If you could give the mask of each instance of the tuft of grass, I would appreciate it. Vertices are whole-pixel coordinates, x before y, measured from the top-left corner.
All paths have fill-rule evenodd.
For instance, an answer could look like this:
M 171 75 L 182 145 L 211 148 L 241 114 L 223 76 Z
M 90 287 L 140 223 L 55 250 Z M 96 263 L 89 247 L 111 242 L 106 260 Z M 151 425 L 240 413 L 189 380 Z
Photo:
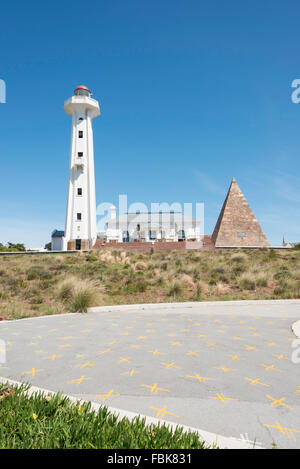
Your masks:
M 239 286 L 241 290 L 255 290 L 256 288 L 256 280 L 254 276 L 249 274 L 244 274 L 240 277 Z
M 168 296 L 172 296 L 175 297 L 180 295 L 183 293 L 183 289 L 181 283 L 177 282 L 179 281 L 176 281 L 172 282 L 168 290 Z
M 85 313 L 89 307 L 93 306 L 95 302 L 96 294 L 96 293 L 93 289 L 89 288 L 81 288 L 77 290 L 76 290 L 72 299 L 71 308 L 72 312 L 80 312 Z

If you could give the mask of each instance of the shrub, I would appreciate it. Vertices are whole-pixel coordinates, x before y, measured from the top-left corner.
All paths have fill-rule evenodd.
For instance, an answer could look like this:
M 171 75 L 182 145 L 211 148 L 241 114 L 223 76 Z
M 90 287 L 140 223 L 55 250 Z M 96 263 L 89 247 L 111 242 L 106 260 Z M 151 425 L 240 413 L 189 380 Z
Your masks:
M 194 289 L 195 287 L 195 285 L 192 278 L 188 275 L 187 274 L 183 274 L 180 278 L 180 282 L 185 286 L 183 287 L 190 289 Z
M 136 263 L 135 266 L 135 270 L 138 271 L 146 270 L 147 268 L 147 264 L 144 262 L 140 261 Z
M 248 256 L 244 253 L 236 253 L 231 256 L 230 260 L 236 263 L 242 263 L 247 261 L 248 260 Z
M 195 286 L 196 292 L 197 296 L 198 295 L 207 293 L 209 288 L 207 284 L 204 282 L 200 280 L 198 282 L 197 281 Z
M 168 296 L 174 296 L 172 297 L 178 296 L 182 293 L 183 289 L 181 284 L 177 281 L 174 281 L 170 286 L 168 292 Z
M 256 285 L 260 287 L 267 287 L 268 285 L 268 276 L 265 274 L 259 274 L 256 278 Z
M 47 269 L 46 271 L 43 266 L 31 266 L 26 272 L 27 276 L 27 280 L 44 279 L 50 279 L 52 276 L 51 271 L 50 273 Z
M 215 291 L 218 296 L 221 295 L 225 295 L 229 290 L 227 285 L 225 285 L 221 282 L 217 283 L 217 284 L 215 288 Z
M 139 292 L 145 292 L 147 289 L 148 285 L 146 281 L 143 281 L 141 280 L 136 283 L 136 290 Z
M 255 290 L 256 286 L 256 283 L 255 278 L 252 277 L 248 275 L 245 274 L 241 276 L 239 284 L 240 289 L 245 290 Z

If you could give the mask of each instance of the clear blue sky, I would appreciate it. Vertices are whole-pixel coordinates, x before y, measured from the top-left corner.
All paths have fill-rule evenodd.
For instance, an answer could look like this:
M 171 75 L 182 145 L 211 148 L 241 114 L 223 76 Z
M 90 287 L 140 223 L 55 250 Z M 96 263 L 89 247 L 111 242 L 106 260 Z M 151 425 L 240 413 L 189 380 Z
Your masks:
M 29 247 L 39 247 L 49 241 L 52 229 L 64 229 L 71 122 L 63 108 L 63 103 L 80 83 L 87 85 L 101 104 L 102 115 L 94 120 L 95 157 L 97 204 L 103 201 L 117 203 L 118 194 L 128 194 L 128 202 L 205 202 L 206 221 L 205 232 L 211 234 L 232 177 L 236 178 L 271 243 L 280 244 L 284 233 L 288 240 L 300 242 L 300 176 L 299 172 L 300 132 L 300 106 L 291 102 L 292 80 L 300 78 L 299 31 L 300 6 L 298 1 L 150 0 L 54 1 L 48 2 L 6 2 L 1 5 L 1 59 L 0 77 L 7 83 L 7 104 L 0 104 L 0 144 L 1 166 L 0 205 L 0 241 L 24 242 Z

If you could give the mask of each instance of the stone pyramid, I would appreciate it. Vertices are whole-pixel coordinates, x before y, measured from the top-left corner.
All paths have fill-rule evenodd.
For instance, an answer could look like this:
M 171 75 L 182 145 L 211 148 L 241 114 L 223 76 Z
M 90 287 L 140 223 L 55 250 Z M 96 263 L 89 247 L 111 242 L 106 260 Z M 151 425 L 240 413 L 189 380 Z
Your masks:
M 257 220 L 247 201 L 237 183 L 235 179 L 233 178 L 214 230 L 211 238 L 216 247 L 268 247 L 270 245 Z

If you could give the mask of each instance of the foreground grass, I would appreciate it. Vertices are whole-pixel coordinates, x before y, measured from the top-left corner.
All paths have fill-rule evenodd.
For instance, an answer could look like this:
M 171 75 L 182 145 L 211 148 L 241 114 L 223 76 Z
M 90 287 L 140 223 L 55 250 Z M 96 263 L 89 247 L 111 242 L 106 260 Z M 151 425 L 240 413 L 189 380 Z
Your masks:
M 205 449 L 204 443 L 200 441 L 196 433 L 185 433 L 179 428 L 172 432 L 165 426 L 145 425 L 144 419 L 136 419 L 130 422 L 126 417 L 119 422 L 114 414 L 109 413 L 106 407 L 101 407 L 98 413 L 92 411 L 90 403 L 82 404 L 74 404 L 68 399 L 58 394 L 53 397 L 46 397 L 41 394 L 28 397 L 26 394 L 27 386 L 13 387 L 2 386 L 0 390 L 0 449 L 54 449 L 81 448 L 121 449 Z
M 13 319 L 31 316 L 79 311 L 84 312 L 89 306 L 159 302 L 264 299 L 279 299 L 300 298 L 300 250 L 272 250 L 263 249 L 259 250 L 161 252 L 143 254 L 112 251 L 91 251 L 86 254 L 37 255 L 0 258 L 0 319 Z

